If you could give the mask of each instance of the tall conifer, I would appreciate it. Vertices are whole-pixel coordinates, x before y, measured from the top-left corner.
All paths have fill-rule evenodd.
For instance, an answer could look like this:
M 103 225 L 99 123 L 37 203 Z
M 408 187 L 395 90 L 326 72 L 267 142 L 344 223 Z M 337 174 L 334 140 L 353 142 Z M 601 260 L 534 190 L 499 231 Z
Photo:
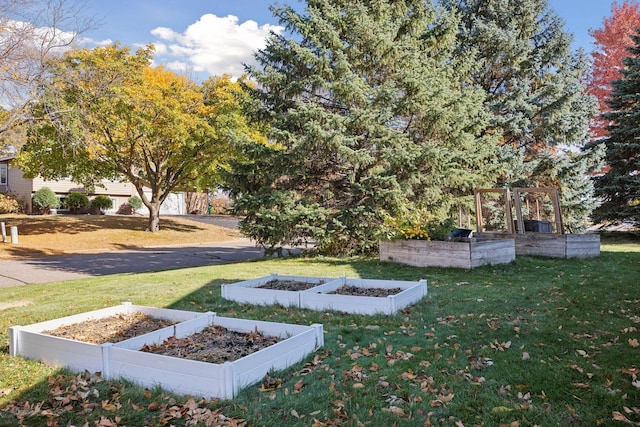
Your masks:
M 268 248 L 276 249 L 285 244 L 314 240 L 324 253 L 365 253 L 376 249 L 384 218 L 407 206 L 422 207 L 436 216 L 445 216 L 455 208 L 457 195 L 471 194 L 473 188 L 490 184 L 495 180 L 495 136 L 485 132 L 486 122 L 482 106 L 484 93 L 469 83 L 468 77 L 474 63 L 472 56 L 454 56 L 458 22 L 453 14 L 438 9 L 423 0 L 308 0 L 305 13 L 300 14 L 289 7 L 274 8 L 274 13 L 293 35 L 288 37 L 273 35 L 266 48 L 256 55 L 260 66 L 248 70 L 257 82 L 255 116 L 268 124 L 269 144 L 244 143 L 246 157 L 233 166 L 229 188 L 237 196 L 236 211 L 247 216 L 241 226 L 247 234 Z
M 485 107 L 492 113 L 491 123 L 502 136 L 501 146 L 502 160 L 508 167 L 499 184 L 506 186 L 553 186 L 559 188 L 568 231 L 576 231 L 584 227 L 586 217 L 596 205 L 591 182 L 586 174 L 571 175 L 571 179 L 565 172 L 574 165 L 576 171 L 589 172 L 600 164 L 601 150 L 596 149 L 576 155 L 587 144 L 589 119 L 596 113 L 596 103 L 586 92 L 584 82 L 588 67 L 584 52 L 571 52 L 571 36 L 563 29 L 564 23 L 548 6 L 547 0 L 442 0 L 450 10 L 460 10 L 461 19 L 459 55 L 477 54 L 482 67 L 474 74 L 473 81 L 486 91 Z M 574 200 L 580 194 L 579 204 Z M 552 162 L 548 156 L 556 157 Z
M 640 33 L 638 29 L 635 34 L 631 35 L 634 45 L 629 48 L 629 56 L 623 60 L 624 67 L 621 71 L 622 77 L 612 82 L 613 90 L 608 102 L 610 110 L 603 116 L 612 123 L 607 129 L 609 133 L 604 142 L 606 149 L 606 162 L 608 166 L 607 172 L 596 179 L 596 194 L 602 199 L 603 203 L 595 212 L 594 219 L 599 222 L 608 222 L 617 223 L 628 221 L 638 224 L 640 220 Z

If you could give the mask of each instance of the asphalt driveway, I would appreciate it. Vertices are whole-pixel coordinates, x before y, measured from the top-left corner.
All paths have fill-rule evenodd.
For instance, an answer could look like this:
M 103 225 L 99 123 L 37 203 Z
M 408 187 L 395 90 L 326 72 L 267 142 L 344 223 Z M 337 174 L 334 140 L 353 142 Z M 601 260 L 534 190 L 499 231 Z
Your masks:
M 125 273 L 131 273 L 166 270 L 244 261 L 262 257 L 264 252 L 248 239 L 198 245 L 144 248 L 138 250 L 110 251 L 99 253 L 74 254 L 15 260 L 0 260 L 0 287 L 4 287 L 76 279 L 86 277 Z M 206 216 L 189 216 L 188 219 L 210 223 L 229 228 L 237 228 L 237 219 L 218 215 Z

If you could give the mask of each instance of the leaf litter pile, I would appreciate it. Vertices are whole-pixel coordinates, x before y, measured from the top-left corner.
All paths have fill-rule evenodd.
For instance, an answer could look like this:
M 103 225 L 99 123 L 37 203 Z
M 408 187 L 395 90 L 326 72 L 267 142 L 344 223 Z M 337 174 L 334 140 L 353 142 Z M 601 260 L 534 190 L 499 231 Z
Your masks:
M 318 286 L 324 282 L 314 283 L 291 280 L 272 280 L 257 288 L 266 289 L 288 291 L 300 291 L 309 289 Z
M 248 333 L 229 330 L 220 326 L 210 326 L 202 331 L 184 338 L 170 337 L 160 344 L 145 345 L 140 351 L 211 363 L 222 363 L 239 359 L 281 341 L 278 337 L 263 335 L 256 330 Z M 64 325 L 56 329 L 42 332 L 50 335 L 89 343 L 100 344 L 107 342 L 115 343 L 169 326 L 174 325 L 173 321 L 155 318 L 139 312 L 129 314 L 120 314 L 98 319 L 93 319 L 68 325 Z
M 108 342 L 115 343 L 151 332 L 166 327 L 174 325 L 176 323 L 169 320 L 154 318 L 139 312 L 135 312 L 130 314 L 120 314 L 98 319 L 92 319 L 68 325 L 61 326 L 53 330 L 45 331 L 42 333 L 62 338 L 97 344 L 102 344 Z
M 389 289 L 385 288 L 369 288 L 345 285 L 328 294 L 334 294 L 358 296 L 379 297 L 385 297 L 402 292 L 402 288 L 393 288 Z M 310 289 L 324 283 L 313 283 L 291 280 L 280 280 L 276 279 L 268 282 L 257 288 L 288 291 L 301 291 Z
M 170 337 L 160 344 L 145 345 L 141 351 L 211 363 L 222 363 L 239 359 L 281 341 L 278 337 L 264 335 L 256 330 L 248 333 L 233 331 L 220 326 L 213 325 L 206 328 L 202 331 L 183 338 Z

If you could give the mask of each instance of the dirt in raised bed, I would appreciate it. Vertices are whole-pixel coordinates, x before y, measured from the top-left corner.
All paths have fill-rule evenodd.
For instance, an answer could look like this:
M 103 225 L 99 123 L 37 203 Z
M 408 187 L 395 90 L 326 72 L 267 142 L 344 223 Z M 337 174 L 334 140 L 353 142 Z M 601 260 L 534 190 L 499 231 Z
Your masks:
M 160 344 L 145 345 L 141 351 L 164 355 L 217 364 L 236 360 L 281 341 L 278 337 L 263 335 L 256 330 L 248 333 L 229 330 L 220 326 L 209 326 L 202 331 L 184 338 L 170 337 Z
M 43 331 L 43 333 L 54 336 L 69 339 L 90 343 L 101 344 L 108 342 L 115 343 L 169 326 L 173 325 L 177 322 L 152 317 L 139 312 L 135 312 L 130 314 L 120 314 L 98 319 L 92 319 L 68 325 L 61 326 L 53 330 Z
M 357 296 L 380 297 L 385 297 L 403 292 L 401 288 L 370 288 L 344 285 L 334 291 L 328 293 L 331 294 L 350 295 Z
M 258 287 L 262 289 L 267 289 L 287 291 L 300 291 L 309 289 L 320 285 L 325 282 L 312 283 L 300 281 L 290 280 L 280 280 L 276 279 L 268 282 Z

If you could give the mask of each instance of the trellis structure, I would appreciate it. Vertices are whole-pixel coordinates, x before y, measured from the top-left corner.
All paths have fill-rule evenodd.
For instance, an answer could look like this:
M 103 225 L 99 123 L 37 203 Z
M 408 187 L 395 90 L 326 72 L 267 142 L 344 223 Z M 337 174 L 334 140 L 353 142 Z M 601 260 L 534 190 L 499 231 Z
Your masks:
M 513 188 L 515 189 L 501 188 L 477 189 L 474 193 L 476 212 L 476 217 L 477 233 L 483 232 L 482 195 L 493 193 L 502 194 L 505 212 L 504 219 L 506 227 L 506 232 L 512 234 L 526 234 L 524 217 L 522 211 L 522 195 L 532 193 L 541 193 L 547 195 L 551 199 L 554 215 L 555 234 L 564 234 L 562 219 L 562 215 L 560 206 L 558 192 L 556 188 L 550 188 L 541 187 L 537 188 Z M 516 221 L 514 223 L 513 213 L 515 208 Z

